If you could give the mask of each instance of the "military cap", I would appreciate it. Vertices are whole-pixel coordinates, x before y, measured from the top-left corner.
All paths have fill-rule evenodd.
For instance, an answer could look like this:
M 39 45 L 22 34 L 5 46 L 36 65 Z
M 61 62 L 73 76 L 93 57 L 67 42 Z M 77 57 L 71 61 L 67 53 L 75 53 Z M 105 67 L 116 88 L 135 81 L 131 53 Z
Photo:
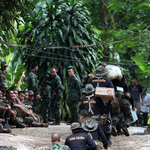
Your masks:
M 70 127 L 71 130 L 78 129 L 82 129 L 82 128 L 78 122 L 75 122 L 71 124 L 71 129 Z
M 1 82 L 0 87 L 1 88 L 8 88 L 7 85 L 8 84 L 2 84 Z
M 105 76 L 107 71 L 105 67 L 101 65 L 97 67 L 93 74 L 97 77 Z
M 69 66 L 68 65 L 67 70 L 72 69 L 74 70 L 74 67 L 73 66 Z
M 84 118 L 83 118 L 82 122 L 82 126 L 83 130 L 90 132 L 91 132 L 95 131 L 98 127 L 98 123 L 97 122 L 94 118 L 90 117 L 86 117 Z
M 6 61 L 2 61 L 1 64 L 2 66 L 6 66 L 7 68 L 7 64 Z
M 31 90 L 28 91 L 29 95 L 30 96 L 34 95 L 34 92 Z
M 85 88 L 82 89 L 82 92 L 85 93 L 91 93 L 95 91 L 95 89 L 92 84 L 87 84 L 86 83 Z

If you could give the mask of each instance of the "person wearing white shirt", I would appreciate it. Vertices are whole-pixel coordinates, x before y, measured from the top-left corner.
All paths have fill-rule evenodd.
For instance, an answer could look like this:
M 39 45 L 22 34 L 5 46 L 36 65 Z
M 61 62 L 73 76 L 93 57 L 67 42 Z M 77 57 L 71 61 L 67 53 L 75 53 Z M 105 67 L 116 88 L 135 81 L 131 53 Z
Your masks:
M 150 100 L 150 96 L 147 92 L 146 94 L 147 91 L 147 88 L 143 88 L 143 90 L 141 98 L 141 111 L 143 114 L 144 122 L 144 126 L 147 126 L 147 124 L 149 109 Z

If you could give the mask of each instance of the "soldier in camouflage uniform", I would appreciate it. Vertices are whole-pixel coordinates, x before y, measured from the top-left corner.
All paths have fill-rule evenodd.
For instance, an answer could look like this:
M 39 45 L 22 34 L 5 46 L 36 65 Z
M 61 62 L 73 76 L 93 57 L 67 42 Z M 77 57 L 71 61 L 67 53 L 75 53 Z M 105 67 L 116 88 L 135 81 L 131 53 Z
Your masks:
M 31 66 L 31 71 L 28 76 L 28 90 L 33 90 L 33 91 L 36 96 L 34 98 L 33 102 L 33 106 L 36 107 L 36 100 L 40 99 L 39 98 L 38 91 L 38 84 L 36 72 L 38 71 L 38 65 L 35 63 L 34 62 Z
M 58 77 L 57 72 L 55 68 L 51 68 L 50 72 L 51 74 L 52 79 L 51 80 L 51 92 L 52 94 L 51 107 L 50 107 L 52 111 L 52 115 L 53 114 L 55 118 L 55 122 L 52 124 L 50 125 L 60 125 L 60 109 L 59 111 L 60 107 L 60 101 L 62 97 L 61 86 L 62 88 L 61 80 L 59 76 Z
M 54 149 L 61 150 L 70 150 L 70 148 L 68 146 L 60 144 L 61 138 L 60 139 L 60 134 L 56 132 L 52 134 L 51 139 L 52 145 L 45 149 L 46 150 L 56 150 Z
M 7 83 L 4 71 L 6 70 L 7 66 L 7 65 L 6 61 L 2 61 L 1 63 L 0 76 L 0 82 L 2 85 L 6 85 L 7 87 Z
M 7 85 L 5 83 L 4 85 L 0 83 L 0 91 L 2 91 L 2 100 L 5 100 L 6 99 L 6 95 Z
M 34 92 L 31 90 L 29 90 L 28 93 L 28 100 L 24 100 L 24 104 L 26 105 L 30 105 L 33 106 L 33 102 L 32 102 L 34 98 Z
M 122 129 L 125 135 L 128 136 L 129 136 L 129 133 L 127 128 L 128 128 L 133 119 L 131 113 L 129 100 L 131 103 L 131 97 L 126 83 L 125 83 L 123 88 L 121 88 L 121 87 L 117 89 L 116 93 L 116 97 L 114 102 L 112 102 L 112 124 L 113 126 L 112 131 L 112 135 L 116 136 L 117 135 L 115 129 L 116 127 L 118 131 L 118 135 L 120 131 L 121 134 L 121 129 Z M 122 117 L 124 120 L 124 124 L 120 123 L 122 122 Z M 134 109 L 134 106 L 131 107 Z M 122 116 L 123 113 L 123 118 Z
M 50 108 L 49 110 L 51 103 L 51 88 L 50 84 L 48 80 L 49 80 L 49 74 L 46 74 L 45 79 L 45 80 L 41 89 L 41 93 L 43 102 L 43 117 L 44 123 L 49 123 L 48 120 L 50 116 L 50 111 L 49 113 Z
M 78 116 L 79 112 L 78 107 L 78 103 L 80 102 L 81 92 L 81 88 L 79 79 L 74 75 L 75 71 L 74 73 L 74 68 L 71 66 L 70 66 L 66 69 L 68 69 L 68 76 L 69 74 L 67 85 L 68 83 L 68 104 L 71 114 L 71 121 L 74 122 L 78 122 Z
M 9 123 L 7 122 L 5 117 L 6 113 L 11 113 L 11 107 L 3 103 L 2 97 L 2 93 L 0 90 L 0 133 L 10 133 L 11 131 L 9 127 L 11 127 L 7 124 Z M 2 128 L 4 127 L 8 128 L 6 129 Z

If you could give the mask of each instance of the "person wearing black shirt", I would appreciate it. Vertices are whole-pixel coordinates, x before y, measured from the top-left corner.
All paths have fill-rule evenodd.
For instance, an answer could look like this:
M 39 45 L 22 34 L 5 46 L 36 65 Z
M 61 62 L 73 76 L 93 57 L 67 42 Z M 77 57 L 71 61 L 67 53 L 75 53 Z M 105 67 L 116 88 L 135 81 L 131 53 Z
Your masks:
M 104 146 L 105 149 L 107 149 L 107 145 L 108 145 L 106 136 L 105 135 L 103 131 L 100 126 L 95 119 L 90 116 L 89 117 L 89 112 L 85 109 L 81 111 L 80 115 L 80 119 L 82 126 L 82 132 L 87 134 L 91 136 L 91 137 L 95 142 L 97 146 L 97 149 L 95 150 L 101 150 Z M 100 142 L 99 139 L 99 135 L 101 140 Z M 103 146 L 102 148 L 102 144 L 103 143 Z M 101 144 L 101 142 L 102 140 L 102 143 Z
M 129 85 L 129 90 L 134 102 L 134 105 L 137 110 L 136 112 L 139 119 L 140 116 L 141 108 L 140 98 L 140 95 L 142 91 L 142 86 L 139 84 L 137 84 L 137 77 L 133 76 L 135 77 L 132 77 L 132 84 Z M 139 122 L 139 121 L 136 122 L 138 126 Z
M 111 121 L 109 113 L 110 113 L 111 109 L 111 101 L 105 102 L 105 103 L 101 100 L 102 99 L 94 96 L 95 89 L 92 84 L 86 84 L 84 89 L 83 87 L 82 91 L 85 95 L 86 93 L 86 97 L 82 99 L 82 104 L 83 108 L 87 110 L 88 111 L 90 116 L 96 119 L 97 121 L 101 126 L 103 130 L 110 146 L 111 143 L 110 139 L 111 127 Z M 104 120 L 106 121 L 103 121 Z
M 79 123 L 75 122 L 71 124 L 71 129 L 73 134 L 67 137 L 65 143 L 65 145 L 70 146 L 68 147 L 72 150 L 94 150 L 96 149 L 96 145 L 89 135 L 82 132 L 81 131 L 82 128 Z

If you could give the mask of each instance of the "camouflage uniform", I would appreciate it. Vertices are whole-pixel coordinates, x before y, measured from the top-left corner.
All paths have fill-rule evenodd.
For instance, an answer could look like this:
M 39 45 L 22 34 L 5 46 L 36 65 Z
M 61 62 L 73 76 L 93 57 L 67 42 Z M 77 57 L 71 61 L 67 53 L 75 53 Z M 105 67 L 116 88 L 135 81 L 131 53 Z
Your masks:
M 61 143 L 57 143 L 53 144 L 44 150 L 53 150 L 57 149 L 62 150 L 70 150 L 70 148 L 68 146 L 60 144 Z
M 3 72 L 0 68 L 0 82 L 2 85 L 6 85 L 7 87 L 7 83 L 4 71 Z M 6 61 L 2 61 L 1 64 L 1 65 L 6 66 L 7 66 L 7 65 Z
M 116 93 L 115 101 L 113 102 L 112 103 L 112 118 L 113 122 L 115 120 L 118 124 L 119 122 L 122 118 L 122 112 L 123 112 L 125 123 L 125 124 L 129 126 L 132 120 L 133 120 L 130 109 L 130 104 L 128 100 L 127 101 L 126 97 L 123 96 L 123 93 L 119 92 Z
M 59 76 L 57 75 L 54 77 L 52 77 L 51 84 L 51 90 L 52 96 L 55 92 L 57 94 L 53 96 L 55 97 L 53 98 L 52 98 L 51 102 L 51 106 L 52 114 L 53 114 L 55 118 L 60 118 L 60 110 L 59 112 L 60 106 L 60 101 L 62 97 L 61 86 L 62 88 L 61 80 Z
M 48 122 L 48 118 L 50 117 L 50 111 L 49 113 L 51 102 L 51 85 L 50 87 L 49 82 L 44 81 L 43 85 L 41 89 L 43 104 L 43 118 L 44 122 Z
M 4 71 L 3 72 L 0 68 L 0 83 L 3 85 L 7 85 L 7 83 Z
M 32 90 L 34 92 L 35 96 L 34 97 L 33 104 L 36 108 L 36 96 L 38 93 L 38 84 L 37 77 L 36 73 L 35 73 L 31 71 L 28 76 L 28 90 Z
M 76 76 L 75 75 L 71 78 L 72 77 L 68 77 L 68 83 L 67 81 L 68 87 L 68 105 L 71 113 L 72 121 L 72 122 L 74 121 L 78 121 L 78 116 L 79 112 L 78 107 L 78 102 L 80 102 L 80 98 L 79 98 L 81 95 L 81 89 L 80 82 Z

